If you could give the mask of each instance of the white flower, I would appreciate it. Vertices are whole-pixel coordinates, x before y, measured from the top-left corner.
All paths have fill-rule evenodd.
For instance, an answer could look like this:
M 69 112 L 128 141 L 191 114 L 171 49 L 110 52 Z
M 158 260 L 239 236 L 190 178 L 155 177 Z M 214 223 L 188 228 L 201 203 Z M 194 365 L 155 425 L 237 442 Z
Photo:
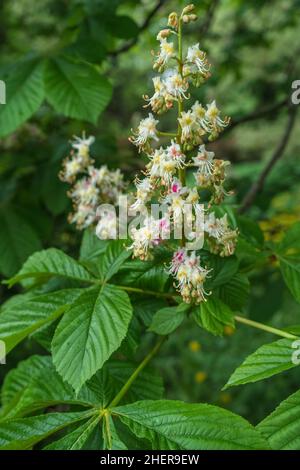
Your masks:
M 149 199 L 150 196 L 153 189 L 150 179 L 151 178 L 144 178 L 143 180 L 139 181 L 136 182 L 136 189 L 137 187 L 136 196 L 136 201 L 131 205 L 131 209 L 133 210 L 137 210 L 142 208 Z
M 99 190 L 93 183 L 90 178 L 83 178 L 77 182 L 74 187 L 72 191 L 70 191 L 70 196 L 77 202 L 84 205 L 89 204 L 95 205 L 97 202 L 99 194 Z
M 177 168 L 183 168 L 185 163 L 185 156 L 181 150 L 181 149 L 180 145 L 173 140 L 171 141 L 171 145 L 167 147 L 166 152 L 168 156 L 169 157 L 173 159 L 176 163 Z
M 156 62 L 159 67 L 164 66 L 165 66 L 168 61 L 173 57 L 175 56 L 174 43 L 172 42 L 168 42 L 166 38 L 161 38 L 160 41 L 160 51 L 157 57 L 157 58 Z
M 204 224 L 204 229 L 211 238 L 215 240 L 215 242 L 210 241 L 210 245 L 213 252 L 221 255 L 222 256 L 228 256 L 233 254 L 235 249 L 238 234 L 237 230 L 232 230 L 228 224 L 227 213 L 221 218 L 217 218 L 214 212 L 211 212 L 208 217 Z
M 136 137 L 131 138 L 132 142 L 139 147 L 143 147 L 148 140 L 152 139 L 157 141 L 158 140 L 157 133 L 156 125 L 157 125 L 159 121 L 155 119 L 153 115 L 149 113 L 148 117 L 142 120 L 141 121 L 135 134 Z
M 114 239 L 116 239 L 117 233 L 117 224 L 116 215 L 114 211 L 109 211 L 107 210 L 101 214 L 100 218 L 96 226 L 96 230 L 95 230 L 97 237 L 103 240 Z
M 194 64 L 197 68 L 197 69 L 204 77 L 208 76 L 209 72 L 210 66 L 206 58 L 206 54 L 202 51 L 199 48 L 199 43 L 196 44 L 188 48 L 187 57 L 187 61 Z
M 188 83 L 175 69 L 173 70 L 169 70 L 164 74 L 163 78 L 163 82 L 165 85 L 167 92 L 175 98 L 177 99 L 181 99 L 183 98 L 188 99 L 188 97 L 186 93 L 188 89 Z
M 94 206 L 93 206 L 89 204 L 84 204 L 80 203 L 76 208 L 73 214 L 70 215 L 69 218 L 70 223 L 76 223 L 76 224 L 79 229 L 83 229 L 89 226 L 94 223 L 96 216 L 96 212 Z
M 181 117 L 178 120 L 180 124 L 182 132 L 182 140 L 185 141 L 191 138 L 192 138 L 196 123 L 195 117 L 191 110 L 189 110 L 189 111 L 181 113 Z
M 147 165 L 147 172 L 150 178 L 160 178 L 162 174 L 162 170 L 163 164 L 166 158 L 166 154 L 163 148 L 161 146 L 160 148 L 155 150 L 153 154 L 149 156 L 150 161 Z
M 200 124 L 202 123 L 203 119 L 205 119 L 206 110 L 205 109 L 202 105 L 202 104 L 197 101 L 196 101 L 192 107 L 191 109 L 195 118 L 199 123 Z
M 133 241 L 132 245 L 128 248 L 133 249 L 133 256 L 138 257 L 143 260 L 150 258 L 150 249 L 156 246 L 161 243 L 163 239 L 168 239 L 170 235 L 170 228 L 168 218 L 156 219 L 151 216 L 149 216 L 144 219 L 143 225 L 139 229 L 133 228 L 130 235 Z
M 193 165 L 197 167 L 198 168 L 197 172 L 206 177 L 208 177 L 212 175 L 213 174 L 214 164 L 213 160 L 215 155 L 214 152 L 210 152 L 206 150 L 205 146 L 204 144 L 199 147 L 199 150 L 197 154 L 193 159 Z
M 229 119 L 227 118 L 226 117 L 223 121 L 220 116 L 220 111 L 217 107 L 216 105 L 216 101 L 215 100 L 208 104 L 205 116 L 205 117 L 202 122 L 202 124 L 204 128 L 207 132 L 209 132 L 217 134 L 223 130 L 229 123 Z
M 75 177 L 78 174 L 83 171 L 84 171 L 84 166 L 82 163 L 82 158 L 78 156 L 74 156 L 74 157 L 70 159 L 66 159 L 64 163 L 64 168 L 60 174 L 61 179 L 66 182 L 72 182 Z
M 171 183 L 169 192 L 165 197 L 163 202 L 169 205 L 169 211 L 172 216 L 174 221 L 177 221 L 183 213 L 184 211 L 185 200 L 184 196 L 188 191 L 186 187 L 182 187 L 181 183 L 177 179 L 173 179 L 172 183 Z
M 78 155 L 79 156 L 85 159 L 89 156 L 89 152 L 90 146 L 94 143 L 95 139 L 94 136 L 92 136 L 86 137 L 84 131 L 82 137 L 82 138 L 75 136 L 74 135 L 73 140 L 71 143 L 72 147 L 77 151 Z

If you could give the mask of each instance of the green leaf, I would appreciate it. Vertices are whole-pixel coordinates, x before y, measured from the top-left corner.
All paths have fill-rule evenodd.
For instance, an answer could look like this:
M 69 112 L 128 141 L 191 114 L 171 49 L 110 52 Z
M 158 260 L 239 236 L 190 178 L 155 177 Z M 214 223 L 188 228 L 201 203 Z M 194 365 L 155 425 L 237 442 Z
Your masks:
M 230 308 L 219 299 L 215 297 L 211 297 L 205 302 L 201 302 L 199 306 L 195 307 L 193 311 L 193 317 L 198 325 L 203 328 L 215 335 L 219 335 L 222 336 L 224 332 L 224 326 L 228 325 L 234 327 L 234 318 L 233 313 Z
M 53 360 L 58 371 L 65 380 L 72 385 L 77 392 L 81 387 L 96 371 L 100 369 L 110 356 L 120 345 L 126 334 L 132 315 L 132 308 L 127 294 L 113 285 L 106 285 L 101 288 L 95 288 L 85 289 L 68 310 L 59 324 L 52 342 Z
M 91 274 L 81 265 L 75 260 L 60 250 L 53 248 L 48 249 L 37 252 L 30 256 L 21 269 L 15 276 L 8 281 L 9 287 L 27 278 L 41 278 L 45 280 L 55 276 L 86 282 L 92 282 L 95 280 Z
M 276 410 L 263 420 L 257 427 L 257 428 L 267 439 L 270 445 L 273 450 L 300 450 L 300 390 L 290 396 L 279 405 Z
M 142 296 L 144 297 L 139 296 L 133 304 L 134 311 L 137 316 L 141 319 L 144 324 L 148 327 L 151 325 L 152 319 L 155 313 L 159 310 L 167 306 L 166 300 L 159 298 L 152 297 Z
M 278 258 L 280 262 L 280 267 L 283 278 L 292 295 L 293 295 L 297 302 L 300 302 L 300 223 L 296 223 L 288 230 L 284 238 L 280 244 L 275 247 L 276 253 L 275 253 Z
M 167 307 L 159 310 L 153 315 L 151 326 L 150 324 L 149 330 L 161 335 L 167 335 L 174 331 L 182 322 L 186 316 L 186 314 L 190 306 L 184 303 L 182 303 L 177 306 L 173 307 Z
M 100 414 L 96 414 L 83 424 L 76 428 L 73 432 L 69 433 L 60 439 L 55 441 L 43 448 L 45 450 L 81 450 L 87 441 L 90 437 L 95 428 L 99 424 L 100 418 Z
M 293 295 L 296 301 L 300 303 L 300 259 L 295 259 L 291 257 L 280 257 L 280 267 L 283 278 L 292 295 Z
M 53 365 L 52 360 L 50 356 L 32 356 L 28 359 L 20 362 L 17 368 L 10 371 L 6 376 L 3 388 L 4 397 L 3 402 L 3 407 L 1 411 L 1 418 L 7 420 L 13 417 L 20 417 L 38 410 L 59 404 L 70 404 L 91 407 L 95 401 L 95 396 L 90 390 L 86 388 L 76 397 L 71 386 L 63 382 Z
M 109 280 L 112 276 L 118 272 L 122 265 L 131 254 L 132 252 L 126 248 L 124 240 L 114 240 L 109 243 L 104 253 L 99 257 L 98 264 L 98 270 L 102 280 L 105 281 Z
M 112 16 L 109 20 L 109 26 L 112 31 L 113 35 L 118 38 L 125 39 L 129 39 L 133 38 L 137 36 L 139 32 L 139 27 L 133 19 L 128 16 L 122 15 Z
M 127 449 L 126 445 L 122 442 L 117 432 L 112 418 L 111 415 L 106 415 L 103 420 L 103 424 L 104 450 L 127 450 Z
M 101 240 L 97 237 L 93 228 L 89 228 L 84 231 L 80 249 L 80 261 L 86 261 L 91 262 L 97 258 L 105 251 L 109 242 L 106 240 Z
M 96 411 L 83 411 L 85 412 L 62 413 L 51 413 L 33 417 L 15 419 L 8 422 L 2 422 L 0 429 L 0 450 L 13 450 L 30 449 L 35 444 L 56 432 L 73 423 L 89 418 Z
M 1 226 L 0 235 L 0 271 L 6 276 L 11 276 L 17 272 L 28 257 L 30 255 L 34 252 L 41 249 L 41 245 L 40 241 L 31 225 L 11 207 L 8 207 L 0 209 Z
M 169 252 L 167 255 L 163 249 L 159 255 L 155 256 L 153 260 L 146 261 L 136 260 L 130 260 L 124 263 L 120 271 L 122 285 L 134 285 L 135 287 L 162 292 L 169 277 L 163 264 L 165 261 L 169 260 Z
M 269 446 L 262 436 L 244 419 L 224 409 L 205 404 L 187 404 L 179 401 L 163 400 L 143 401 L 112 409 L 113 413 L 119 416 L 120 420 L 139 438 L 151 441 L 152 449 L 159 450 L 212 450 L 265 449 Z
M 31 333 L 35 331 L 42 326 L 53 321 L 60 316 L 79 295 L 82 291 L 79 289 L 65 289 L 56 292 L 40 295 L 7 307 L 0 311 L 0 339 L 5 342 L 7 353 L 13 349 L 16 345 Z
M 153 369 L 148 367 L 141 372 L 135 380 L 133 384 L 124 397 L 123 402 L 126 403 L 139 400 L 160 399 L 163 395 L 164 388 L 161 377 Z M 114 383 L 114 396 L 119 391 L 136 369 L 138 365 L 132 362 L 122 361 L 110 361 L 104 366 L 109 371 Z M 112 400 L 113 396 L 110 397 Z
M 241 273 L 237 273 L 225 284 L 224 284 L 214 291 L 214 292 L 220 299 L 222 301 L 229 306 L 232 310 L 237 311 L 242 309 L 246 303 L 249 295 L 250 287 L 249 281 L 247 277 Z
M 3 77 L 6 84 L 6 104 L 0 107 L 0 137 L 4 137 L 12 132 L 16 129 L 34 114 L 39 108 L 44 98 L 43 73 L 43 63 L 36 58 L 31 58 L 26 60 L 17 61 L 14 67 L 10 68 L 8 75 Z
M 107 79 L 100 75 L 95 67 L 86 63 L 75 63 L 63 57 L 52 59 L 47 62 L 45 74 L 45 82 L 46 98 L 52 105 L 56 111 L 72 118 L 85 120 L 96 124 L 100 114 L 104 110 L 111 98 L 112 92 L 112 88 Z
M 220 286 L 229 282 L 233 277 L 236 273 L 238 269 L 238 261 L 234 256 L 229 258 L 223 258 L 216 256 L 214 257 L 210 257 L 209 267 L 213 269 L 212 274 L 212 281 L 208 280 L 206 285 L 208 289 L 215 289 Z
M 294 351 L 292 345 L 295 340 L 285 339 L 281 339 L 272 343 L 266 344 L 257 349 L 254 353 L 247 357 L 245 361 L 234 371 L 224 388 L 258 381 L 267 378 L 297 366 L 292 361 L 292 355 Z

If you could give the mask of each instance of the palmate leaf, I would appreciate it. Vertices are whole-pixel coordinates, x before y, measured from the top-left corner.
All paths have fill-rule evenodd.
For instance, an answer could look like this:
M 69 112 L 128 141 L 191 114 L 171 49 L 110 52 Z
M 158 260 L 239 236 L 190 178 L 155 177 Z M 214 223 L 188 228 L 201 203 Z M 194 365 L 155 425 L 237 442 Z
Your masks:
M 9 73 L 4 78 L 6 85 L 6 104 L 0 107 L 0 137 L 3 137 L 12 132 L 29 118 L 38 110 L 44 98 L 44 94 L 43 73 L 44 63 L 37 58 L 29 58 L 18 62 L 15 66 L 8 70 Z
M 65 57 L 60 57 L 49 60 L 46 65 L 45 76 L 45 86 L 46 98 L 57 111 L 69 117 L 85 120 L 96 124 L 100 113 L 105 109 L 111 98 L 112 92 L 112 88 L 107 79 L 99 74 L 95 67 L 86 63 L 75 63 Z
M 1 228 L 0 233 L 0 271 L 6 276 L 11 276 L 16 273 L 23 263 L 32 253 L 41 249 L 41 245 L 40 241 L 31 225 L 10 206 L 0 209 Z
M 30 256 L 21 269 L 15 276 L 8 281 L 9 287 L 27 278 L 40 278 L 46 280 L 54 276 L 62 277 L 83 282 L 92 282 L 96 280 L 81 264 L 60 250 L 53 248 L 48 249 L 37 252 Z
M 0 315 L 0 339 L 5 342 L 7 353 L 13 349 L 19 342 L 42 326 L 53 321 L 60 316 L 77 297 L 81 293 L 81 289 L 63 289 L 63 290 L 41 295 L 26 299 L 15 304 L 9 305 L 1 310 Z
M 298 391 L 290 396 L 279 405 L 273 413 L 272 413 L 259 424 L 257 428 L 267 439 L 272 449 L 277 450 L 300 450 L 300 391 Z
M 109 285 L 87 289 L 81 294 L 68 310 L 59 324 L 52 342 L 52 347 L 54 364 L 64 380 L 71 384 L 77 392 L 81 387 L 95 372 L 101 368 L 111 355 L 120 345 L 126 334 L 132 315 L 132 308 L 127 294 L 115 286 Z
M 1 423 L 0 430 L 0 450 L 14 450 L 29 449 L 34 445 L 47 437 L 71 424 L 90 418 L 95 412 L 93 409 L 88 411 L 64 413 L 51 413 L 33 417 L 25 418 L 20 418 Z
M 18 364 L 17 368 L 13 369 L 6 375 L 2 389 L 2 407 L 0 415 L 0 420 L 6 420 L 27 415 L 38 410 L 59 404 L 70 404 L 82 407 L 97 407 L 101 409 L 107 407 L 135 370 L 138 365 L 124 361 L 108 361 L 101 370 L 96 373 L 81 389 L 78 395 L 75 395 L 73 388 L 63 380 L 56 370 L 50 356 L 40 356 L 34 355 Z M 162 381 L 152 368 L 146 368 L 136 378 L 133 385 L 125 395 L 121 403 L 128 403 L 143 399 L 153 399 L 161 398 L 163 393 Z
M 292 361 L 292 355 L 294 351 L 292 345 L 295 340 L 287 339 L 281 339 L 272 343 L 266 344 L 262 346 L 252 354 L 246 358 L 246 359 L 234 372 L 231 376 L 225 387 L 225 389 L 232 386 L 254 382 L 267 378 L 297 366 Z
M 242 418 L 224 409 L 215 406 L 203 404 L 187 404 L 179 401 L 163 400 L 144 401 L 118 407 L 112 409 L 113 414 L 118 416 L 123 423 L 139 438 L 149 440 L 153 449 L 160 450 L 236 450 L 268 449 L 268 443 L 252 425 Z

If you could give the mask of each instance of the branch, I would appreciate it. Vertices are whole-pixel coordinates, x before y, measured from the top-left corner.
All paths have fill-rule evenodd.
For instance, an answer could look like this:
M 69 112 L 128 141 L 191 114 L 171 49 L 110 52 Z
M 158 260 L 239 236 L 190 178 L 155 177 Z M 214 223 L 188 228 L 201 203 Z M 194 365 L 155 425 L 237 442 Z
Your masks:
M 245 196 L 243 200 L 240 208 L 238 213 L 244 213 L 250 208 L 254 201 L 258 192 L 262 191 L 265 181 L 272 169 L 276 163 L 283 155 L 289 140 L 292 131 L 294 126 L 295 122 L 297 107 L 290 105 L 288 113 L 288 118 L 286 128 L 282 137 L 274 153 L 270 159 L 261 173 L 257 181 L 253 183 L 248 192 Z
M 152 10 L 150 11 L 142 24 L 139 28 L 139 32 L 136 37 L 131 40 L 123 45 L 122 45 L 117 49 L 115 51 L 111 51 L 109 54 L 110 56 L 115 57 L 129 50 L 137 43 L 139 34 L 141 34 L 149 25 L 152 19 L 159 10 L 163 5 L 165 2 L 165 0 L 159 0 Z
M 206 16 L 203 22 L 200 27 L 199 36 L 203 38 L 203 37 L 207 35 L 208 31 L 210 28 L 212 22 L 215 15 L 216 10 L 220 1 L 221 0 L 212 0 L 210 4 L 206 13 Z
M 222 135 L 223 135 L 235 128 L 237 126 L 245 123 L 254 121 L 265 117 L 280 110 L 282 108 L 286 106 L 289 102 L 290 97 L 288 96 L 281 101 L 271 106 L 260 109 L 239 118 L 238 118 L 231 120 L 230 125 L 223 131 Z

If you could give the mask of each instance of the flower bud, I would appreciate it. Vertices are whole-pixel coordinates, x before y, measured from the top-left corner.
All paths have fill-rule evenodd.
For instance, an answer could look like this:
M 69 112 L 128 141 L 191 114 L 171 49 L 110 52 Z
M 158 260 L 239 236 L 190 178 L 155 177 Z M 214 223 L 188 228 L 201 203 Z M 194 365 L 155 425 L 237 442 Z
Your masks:
M 192 21 L 196 21 L 197 19 L 197 15 L 193 14 L 189 15 L 183 15 L 182 17 L 182 21 L 187 24 L 188 23 Z
M 184 8 L 182 12 L 182 16 L 191 12 L 195 9 L 195 5 L 194 4 L 190 4 L 188 5 Z
M 178 25 L 178 16 L 176 12 L 171 12 L 168 18 L 168 26 L 170 26 L 175 29 L 177 29 Z
M 190 21 L 196 21 L 198 18 L 199 17 L 195 14 L 191 14 L 190 16 L 189 14 Z
M 157 36 L 157 40 L 159 40 L 159 41 L 164 38 L 166 38 L 170 35 L 171 31 L 170 29 L 164 29 L 160 31 Z

